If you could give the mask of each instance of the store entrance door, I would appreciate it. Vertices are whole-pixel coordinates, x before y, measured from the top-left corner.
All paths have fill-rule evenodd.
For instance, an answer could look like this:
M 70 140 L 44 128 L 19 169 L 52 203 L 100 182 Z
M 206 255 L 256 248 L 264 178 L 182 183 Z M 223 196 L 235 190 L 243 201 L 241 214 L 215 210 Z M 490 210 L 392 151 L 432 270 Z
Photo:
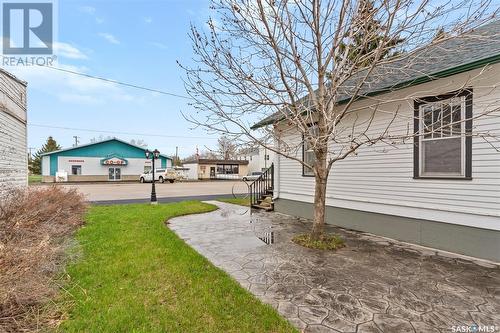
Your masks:
M 117 168 L 113 167 L 108 169 L 108 180 L 112 181 L 121 180 L 121 168 Z

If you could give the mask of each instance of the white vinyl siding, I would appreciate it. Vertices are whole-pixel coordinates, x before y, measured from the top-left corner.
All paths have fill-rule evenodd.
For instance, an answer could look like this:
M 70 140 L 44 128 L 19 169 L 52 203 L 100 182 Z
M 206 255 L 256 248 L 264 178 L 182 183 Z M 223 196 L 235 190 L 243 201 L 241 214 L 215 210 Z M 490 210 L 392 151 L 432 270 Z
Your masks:
M 0 70 L 0 197 L 8 191 L 17 187 L 26 186 L 28 173 L 27 164 L 27 141 L 26 118 L 26 88 L 25 86 L 2 70 Z
M 500 153 L 489 143 L 479 137 L 472 137 L 472 180 L 420 179 L 413 179 L 413 143 L 411 139 L 404 144 L 393 146 L 382 144 L 360 148 L 357 154 L 335 163 L 328 181 L 327 194 L 327 205 L 430 220 L 468 225 L 491 229 L 500 230 Z M 438 95 L 457 90 L 465 82 L 470 82 L 473 89 L 473 115 L 477 114 L 486 106 L 491 106 L 494 102 L 500 104 L 500 88 L 497 81 L 500 76 L 500 65 L 494 65 L 480 79 L 470 80 L 478 75 L 477 71 L 462 74 L 413 87 L 385 95 L 387 99 L 405 98 L 406 102 L 401 100 L 389 103 L 382 107 L 386 110 L 394 110 L 398 107 L 400 115 L 392 128 L 394 132 L 413 130 L 413 93 L 422 96 Z M 314 178 L 301 176 L 302 170 L 301 164 L 293 160 L 280 157 L 279 166 L 279 198 L 309 202 L 313 202 L 314 190 Z M 473 121 L 474 132 L 488 132 L 494 136 L 500 136 L 500 123 L 499 110 L 494 113 Z M 392 113 L 377 113 L 370 131 L 380 132 L 392 117 Z M 302 136 L 298 134 L 287 138 L 288 142 L 300 142 Z

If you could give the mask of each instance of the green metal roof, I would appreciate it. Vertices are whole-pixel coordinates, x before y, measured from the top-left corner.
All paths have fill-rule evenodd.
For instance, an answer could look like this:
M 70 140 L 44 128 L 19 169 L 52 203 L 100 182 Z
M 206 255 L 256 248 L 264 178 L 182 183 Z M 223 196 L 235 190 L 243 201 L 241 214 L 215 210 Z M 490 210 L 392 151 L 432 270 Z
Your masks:
M 357 99 L 402 89 L 465 72 L 500 62 L 500 20 L 487 24 L 466 35 L 444 41 L 440 43 L 419 50 L 401 58 L 388 65 L 375 67 L 359 93 Z M 360 73 L 349 80 L 346 84 L 341 87 L 338 105 L 348 102 L 352 96 L 349 92 L 354 90 L 359 80 L 363 75 L 363 70 Z M 255 129 L 283 120 L 283 112 L 276 112 L 255 124 L 250 128 Z M 307 95 L 301 100 L 306 101 Z
M 115 138 L 109 139 L 93 143 L 86 144 L 75 147 L 68 148 L 41 154 L 41 156 L 52 155 L 56 154 L 66 156 L 102 157 L 108 155 L 110 150 L 114 150 L 118 149 L 122 151 L 120 154 L 129 157 L 135 157 L 139 158 L 144 157 L 145 148 L 137 146 L 125 141 Z M 172 160 L 172 158 L 161 153 L 161 157 Z M 118 153 L 117 151 L 113 151 L 113 153 Z

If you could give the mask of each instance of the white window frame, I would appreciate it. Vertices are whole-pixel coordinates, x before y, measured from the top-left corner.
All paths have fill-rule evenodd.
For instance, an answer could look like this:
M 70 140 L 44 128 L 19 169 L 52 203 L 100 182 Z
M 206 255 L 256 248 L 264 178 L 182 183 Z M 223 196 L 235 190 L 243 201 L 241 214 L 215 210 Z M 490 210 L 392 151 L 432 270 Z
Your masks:
M 313 177 L 315 176 L 314 171 L 315 170 L 307 168 L 305 165 L 302 165 L 302 176 L 305 177 Z M 302 161 L 305 162 L 305 157 L 306 153 L 311 153 L 311 151 L 306 150 L 307 140 L 306 142 L 305 135 L 303 135 L 302 148 Z M 313 124 L 308 127 L 309 131 L 316 131 L 317 129 L 317 124 Z M 314 155 L 314 163 L 316 159 Z M 314 154 L 313 150 L 312 153 Z
M 466 111 L 466 100 L 465 96 L 460 96 L 458 97 L 454 97 L 434 102 L 429 102 L 419 105 L 419 176 L 423 178 L 428 177 L 453 178 L 465 177 L 466 159 L 465 127 Z M 423 143 L 431 141 L 451 139 L 461 137 L 461 160 L 460 173 L 427 172 L 424 172 L 425 158 Z M 429 106 L 438 104 L 441 105 L 448 103 L 450 106 L 451 112 L 450 117 L 453 124 L 453 100 L 455 100 L 460 98 L 460 135 L 455 136 L 452 131 L 452 135 L 446 137 L 436 138 L 424 138 L 425 129 L 424 108 Z M 440 130 L 442 133 L 443 127 L 443 117 L 441 111 L 441 118 L 440 116 L 441 124 Z

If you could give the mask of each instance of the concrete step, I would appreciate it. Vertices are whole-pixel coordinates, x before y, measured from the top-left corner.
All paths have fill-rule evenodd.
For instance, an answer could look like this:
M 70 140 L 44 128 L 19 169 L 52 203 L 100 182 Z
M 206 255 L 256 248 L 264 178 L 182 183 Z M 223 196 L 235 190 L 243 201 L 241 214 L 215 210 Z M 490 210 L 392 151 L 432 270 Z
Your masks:
M 270 206 L 258 204 L 256 204 L 252 205 L 253 208 L 262 209 L 266 211 L 273 211 L 274 209 L 273 205 Z

